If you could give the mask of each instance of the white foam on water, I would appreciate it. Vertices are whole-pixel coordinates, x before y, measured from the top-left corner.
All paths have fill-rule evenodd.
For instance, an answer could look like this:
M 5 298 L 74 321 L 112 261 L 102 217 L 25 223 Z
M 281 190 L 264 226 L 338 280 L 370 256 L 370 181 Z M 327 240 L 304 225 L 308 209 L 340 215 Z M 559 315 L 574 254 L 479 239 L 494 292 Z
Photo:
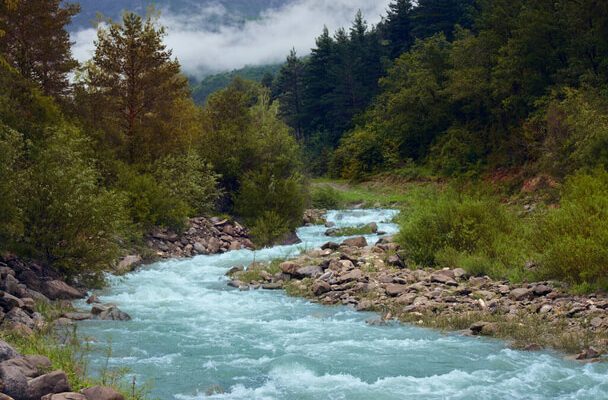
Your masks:
M 186 400 L 203 399 L 438 399 L 539 399 L 608 399 L 608 369 L 604 364 L 582 365 L 565 360 L 551 352 L 522 352 L 509 349 L 500 341 L 441 333 L 408 325 L 370 326 L 364 322 L 374 314 L 357 312 L 345 307 L 324 307 L 274 291 L 241 291 L 227 287 L 225 273 L 232 265 L 247 265 L 253 260 L 267 260 L 293 256 L 304 250 L 319 246 L 330 239 L 324 236 L 325 226 L 302 227 L 298 232 L 304 243 L 299 245 L 275 247 L 255 252 L 244 250 L 184 260 L 172 260 L 152 265 L 122 277 L 110 277 L 110 287 L 100 295 L 103 301 L 115 303 L 134 318 L 128 322 L 85 321 L 80 324 L 80 333 L 94 349 L 89 361 L 93 370 L 101 370 L 105 365 L 108 342 L 112 344 L 112 357 L 108 360 L 109 366 L 131 368 L 139 383 L 151 381 L 153 398 Z M 396 216 L 396 210 L 329 211 L 328 218 L 339 226 L 354 226 L 371 222 L 380 222 L 380 229 L 390 234 L 397 232 L 397 227 L 389 222 Z M 225 393 L 207 397 L 207 391 L 221 386 Z M 378 239 L 369 234 L 368 243 Z M 330 238 L 338 242 L 344 238 Z

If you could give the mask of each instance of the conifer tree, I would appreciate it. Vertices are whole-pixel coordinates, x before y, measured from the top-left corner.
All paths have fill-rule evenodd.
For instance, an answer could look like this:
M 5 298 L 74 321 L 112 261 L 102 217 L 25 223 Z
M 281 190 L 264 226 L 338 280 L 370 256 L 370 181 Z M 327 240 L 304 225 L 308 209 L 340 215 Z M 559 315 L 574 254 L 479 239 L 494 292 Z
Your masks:
M 65 4 L 60 0 L 11 0 L 0 2 L 0 52 L 4 54 L 6 60 L 26 78 L 39 84 L 45 94 L 57 97 L 65 95 L 69 87 L 68 75 L 78 64 L 72 56 L 69 35 L 65 28 L 70 23 L 73 16 L 79 12 L 79 5 Z
M 410 49 L 413 43 L 411 28 L 411 12 L 413 7 L 411 0 L 397 0 L 390 4 L 387 12 L 387 16 L 382 25 L 382 32 L 383 36 L 387 41 L 389 57 L 394 59 L 404 52 Z
M 294 129 L 296 138 L 303 139 L 303 107 L 302 103 L 304 67 L 302 62 L 297 56 L 295 49 L 292 49 L 278 75 L 276 86 L 276 90 L 280 93 L 278 97 L 280 104 L 280 115 L 288 125 Z

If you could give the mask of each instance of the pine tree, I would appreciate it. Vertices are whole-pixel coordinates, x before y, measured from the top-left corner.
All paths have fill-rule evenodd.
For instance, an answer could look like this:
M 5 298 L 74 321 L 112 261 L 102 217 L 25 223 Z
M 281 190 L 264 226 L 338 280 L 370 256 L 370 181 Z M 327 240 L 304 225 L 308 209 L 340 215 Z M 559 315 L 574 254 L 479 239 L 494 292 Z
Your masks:
M 302 103 L 304 67 L 302 62 L 297 56 L 295 49 L 292 49 L 278 75 L 276 85 L 276 89 L 279 94 L 278 98 L 280 102 L 280 115 L 288 125 L 294 129 L 296 138 L 303 139 L 303 107 Z
M 189 98 L 189 90 L 186 78 L 180 74 L 180 64 L 162 42 L 165 32 L 163 27 L 157 28 L 153 19 L 149 17 L 145 20 L 132 12 L 124 15 L 122 24 L 113 23 L 107 28 L 99 28 L 94 57 L 88 67 L 85 85 L 90 93 L 100 96 L 102 100 L 100 106 L 107 109 L 98 111 L 105 119 L 108 124 L 115 124 L 122 136 L 123 156 L 130 162 L 154 159 L 165 144 L 174 140 L 177 133 L 171 123 L 176 117 L 176 108 L 180 102 L 187 102 Z
M 329 123 L 329 97 L 334 87 L 335 82 L 332 79 L 330 70 L 334 59 L 335 43 L 333 39 L 330 35 L 327 27 L 324 27 L 323 33 L 316 40 L 316 47 L 312 51 L 308 61 L 305 66 L 303 103 L 305 118 L 305 129 L 308 135 L 318 131 L 325 131 Z
M 79 5 L 65 4 L 60 0 L 21 0 L 17 1 L 0 1 L 0 33 L 0 52 L 4 54 L 7 61 L 25 77 L 39 84 L 45 94 L 57 97 L 65 95 L 69 87 L 68 74 L 79 64 L 73 58 L 71 53 L 69 35 L 65 28 L 70 23 L 73 16 L 79 12 Z
M 412 29 L 413 33 L 416 38 L 425 38 L 441 32 L 450 40 L 453 38 L 454 29 L 456 25 L 466 28 L 471 28 L 473 24 L 474 6 L 475 0 L 419 0 L 417 6 L 412 13 Z
M 413 7 L 411 0 L 397 0 L 390 4 L 387 12 L 387 16 L 381 25 L 382 35 L 387 42 L 389 55 L 391 59 L 395 59 L 404 52 L 410 49 L 413 44 L 411 28 L 411 12 Z

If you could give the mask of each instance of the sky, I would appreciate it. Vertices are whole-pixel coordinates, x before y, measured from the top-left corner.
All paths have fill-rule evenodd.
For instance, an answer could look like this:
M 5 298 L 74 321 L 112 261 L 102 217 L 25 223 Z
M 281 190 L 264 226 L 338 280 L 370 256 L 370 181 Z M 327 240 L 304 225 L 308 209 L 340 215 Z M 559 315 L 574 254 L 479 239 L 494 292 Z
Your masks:
M 211 25 L 204 21 L 220 17 L 226 13 L 226 9 L 219 4 L 201 7 L 198 12 L 181 15 L 161 10 L 160 23 L 166 27 L 168 34 L 164 41 L 179 60 L 185 73 L 200 78 L 208 74 L 236 69 L 249 65 L 262 65 L 282 62 L 291 48 L 295 48 L 300 56 L 308 55 L 315 42 L 315 38 L 321 34 L 324 24 L 333 32 L 340 27 L 350 27 L 356 11 L 360 9 L 370 25 L 378 23 L 385 12 L 390 0 L 295 0 L 277 9 L 271 9 L 264 11 L 259 19 L 248 21 L 240 25 L 226 25 L 212 29 L 204 27 Z M 96 36 L 95 29 L 89 28 L 72 32 L 72 39 L 75 43 L 73 50 L 75 57 L 80 61 L 85 61 L 91 58 L 94 49 L 93 42 Z

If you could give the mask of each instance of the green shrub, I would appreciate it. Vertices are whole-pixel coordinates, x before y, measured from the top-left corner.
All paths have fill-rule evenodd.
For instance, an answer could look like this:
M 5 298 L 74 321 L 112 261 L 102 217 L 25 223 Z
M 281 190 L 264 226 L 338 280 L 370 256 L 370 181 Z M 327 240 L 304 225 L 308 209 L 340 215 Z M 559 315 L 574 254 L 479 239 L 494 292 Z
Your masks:
M 290 231 L 288 225 L 282 217 L 276 211 L 266 211 L 256 219 L 250 231 L 252 238 L 257 245 L 263 247 L 274 244 L 277 240 L 286 234 Z
M 161 184 L 171 192 L 172 196 L 181 200 L 188 204 L 194 214 L 205 214 L 211 212 L 214 208 L 215 202 L 219 199 L 220 192 L 217 187 L 218 175 L 214 173 L 209 165 L 204 162 L 195 152 L 190 152 L 180 156 L 168 156 L 156 162 L 153 168 L 154 170 L 153 174 Z
M 48 131 L 49 138 L 34 151 L 33 164 L 27 171 L 27 184 L 24 188 L 24 212 L 26 229 L 22 241 L 31 256 L 52 264 L 68 273 L 76 273 L 85 271 L 102 269 L 118 255 L 120 240 L 128 234 L 123 195 L 99 186 L 99 176 L 92 159 L 87 156 L 90 150 L 88 141 L 75 128 L 65 127 Z
M 241 184 L 241 189 L 236 200 L 236 212 L 249 223 L 257 224 L 260 217 L 267 216 L 270 211 L 274 212 L 290 231 L 301 225 L 305 204 L 306 193 L 303 178 L 297 173 L 285 178 L 277 177 L 267 169 L 259 171 L 250 172 L 245 175 Z
M 118 182 L 118 186 L 124 193 L 127 199 L 127 207 L 131 220 L 138 226 L 140 230 L 146 231 L 156 226 L 162 226 L 177 230 L 182 229 L 185 225 L 191 209 L 188 203 L 174 194 L 171 190 L 156 179 L 153 175 L 145 173 L 140 173 L 128 166 L 123 166 L 119 173 Z
M 510 269 L 523 264 L 524 245 L 522 239 L 515 239 L 521 228 L 517 217 L 495 199 L 489 196 L 464 194 L 451 190 L 440 192 L 426 190 L 420 193 L 416 197 L 402 213 L 399 241 L 414 262 L 424 265 L 443 265 L 467 268 L 473 274 L 489 274 L 495 276 L 504 276 L 510 273 Z
M 608 172 L 601 168 L 591 173 L 579 173 L 567 179 L 564 187 L 560 208 L 549 211 L 541 223 L 534 241 L 540 255 L 542 277 L 564 280 L 587 290 L 594 288 L 608 289 Z
M 340 192 L 336 189 L 329 185 L 320 185 L 312 188 L 311 199 L 312 207 L 320 209 L 340 209 L 343 203 Z
M 0 125 L 0 251 L 5 250 L 3 247 L 11 241 L 15 240 L 23 231 L 22 211 L 19 204 L 20 193 L 19 192 L 20 183 L 22 179 L 21 174 L 17 164 L 22 153 L 22 136 L 17 132 L 1 124 Z
M 451 176 L 463 173 L 475 167 L 481 159 L 481 155 L 478 150 L 484 148 L 484 144 L 480 143 L 479 136 L 472 133 L 465 127 L 451 127 L 444 135 L 439 137 L 431 148 L 431 152 L 429 156 L 430 163 L 436 171 L 447 176 Z

